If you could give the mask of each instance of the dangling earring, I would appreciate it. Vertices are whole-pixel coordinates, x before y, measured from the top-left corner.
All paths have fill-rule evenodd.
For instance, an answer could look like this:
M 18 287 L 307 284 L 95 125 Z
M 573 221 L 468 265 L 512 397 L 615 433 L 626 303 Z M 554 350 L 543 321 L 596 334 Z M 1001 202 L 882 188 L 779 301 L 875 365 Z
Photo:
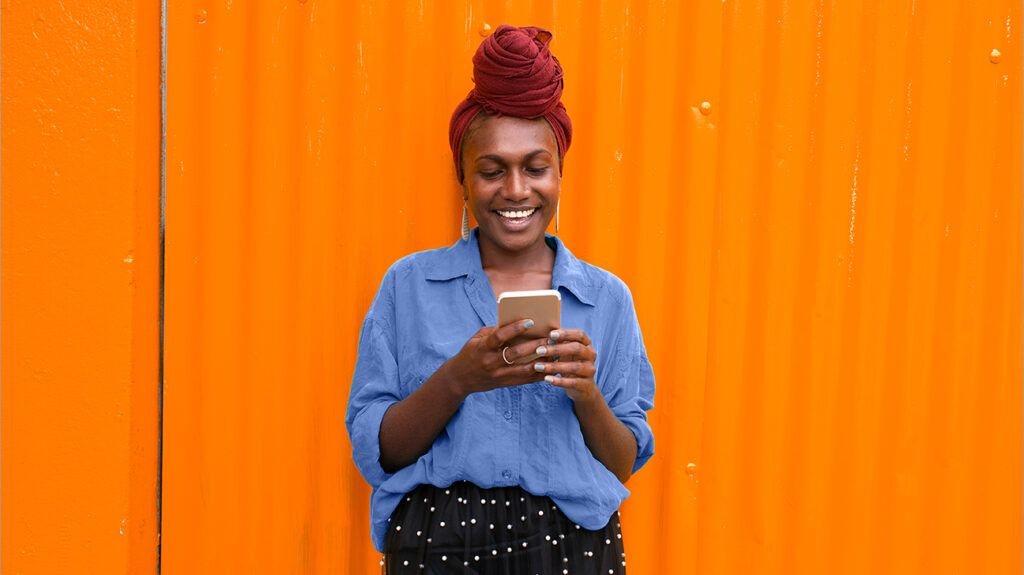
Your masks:
M 470 231 L 468 215 L 468 208 L 466 203 L 464 201 L 464 207 L 462 217 L 461 231 L 461 235 L 463 240 L 468 241 L 470 237 Z
M 556 235 L 558 234 L 559 226 L 560 200 L 556 206 L 555 231 Z

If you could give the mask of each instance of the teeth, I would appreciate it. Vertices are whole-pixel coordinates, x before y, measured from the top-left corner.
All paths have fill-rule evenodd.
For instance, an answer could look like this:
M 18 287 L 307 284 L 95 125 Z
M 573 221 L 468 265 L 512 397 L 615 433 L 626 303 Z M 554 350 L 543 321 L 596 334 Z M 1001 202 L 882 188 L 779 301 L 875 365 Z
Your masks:
M 497 211 L 500 215 L 506 218 L 514 219 L 525 218 L 531 215 L 535 212 L 536 208 L 531 208 L 533 209 L 518 211 Z

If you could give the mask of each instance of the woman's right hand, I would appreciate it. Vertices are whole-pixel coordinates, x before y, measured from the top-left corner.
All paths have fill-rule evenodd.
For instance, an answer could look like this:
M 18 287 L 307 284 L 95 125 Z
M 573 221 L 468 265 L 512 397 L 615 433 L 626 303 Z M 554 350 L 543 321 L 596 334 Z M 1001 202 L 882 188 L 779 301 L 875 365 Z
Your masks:
M 517 343 L 510 343 L 533 325 L 533 320 L 525 319 L 498 327 L 488 326 L 482 328 L 470 338 L 460 351 L 445 364 L 444 369 L 460 395 L 465 396 L 474 393 L 504 387 L 524 384 L 540 380 L 544 377 L 534 369 L 534 362 L 517 363 L 524 358 L 536 355 L 538 348 L 546 344 L 547 338 L 536 339 Z

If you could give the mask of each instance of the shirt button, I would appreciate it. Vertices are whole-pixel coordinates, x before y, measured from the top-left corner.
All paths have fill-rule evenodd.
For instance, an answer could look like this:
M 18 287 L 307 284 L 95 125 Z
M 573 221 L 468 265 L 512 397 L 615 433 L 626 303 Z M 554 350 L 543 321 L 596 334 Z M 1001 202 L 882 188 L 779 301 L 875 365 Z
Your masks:
M 507 480 L 511 479 L 512 475 L 511 471 L 505 469 L 502 473 L 502 477 Z
M 506 410 L 503 415 L 506 420 L 511 420 L 513 416 L 513 414 L 510 410 Z

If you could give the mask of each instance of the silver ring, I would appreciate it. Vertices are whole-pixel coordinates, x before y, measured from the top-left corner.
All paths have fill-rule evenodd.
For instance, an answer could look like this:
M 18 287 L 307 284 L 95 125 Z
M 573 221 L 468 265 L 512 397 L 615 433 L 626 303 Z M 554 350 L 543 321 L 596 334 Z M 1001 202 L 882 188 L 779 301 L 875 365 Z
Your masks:
M 502 353 L 502 357 L 506 364 L 509 365 L 513 365 L 514 362 L 508 360 L 505 354 L 508 348 L 508 346 L 507 346 L 503 348 Z

